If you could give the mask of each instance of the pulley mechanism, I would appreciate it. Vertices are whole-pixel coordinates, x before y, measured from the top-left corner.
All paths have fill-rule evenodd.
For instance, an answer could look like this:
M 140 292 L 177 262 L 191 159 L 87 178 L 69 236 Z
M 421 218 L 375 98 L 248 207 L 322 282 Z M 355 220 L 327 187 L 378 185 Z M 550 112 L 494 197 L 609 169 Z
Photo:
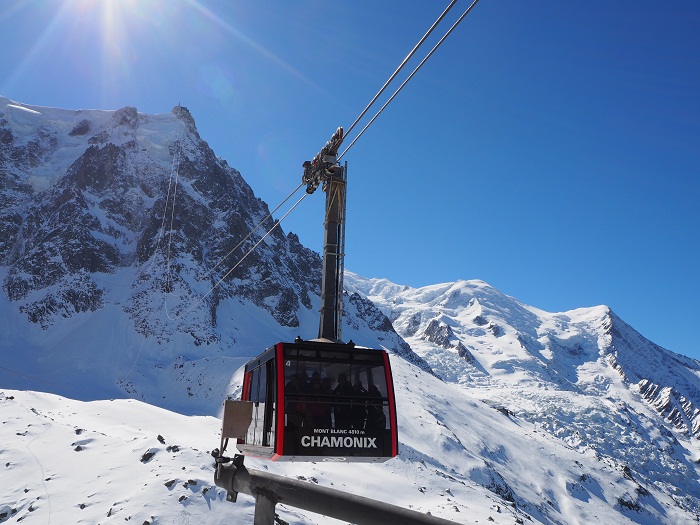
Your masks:
M 312 161 L 306 161 L 303 163 L 304 171 L 301 181 L 307 185 L 306 193 L 310 194 L 314 193 L 318 186 L 332 176 L 336 168 L 338 150 L 343 141 L 343 128 L 339 127 L 326 144 Z

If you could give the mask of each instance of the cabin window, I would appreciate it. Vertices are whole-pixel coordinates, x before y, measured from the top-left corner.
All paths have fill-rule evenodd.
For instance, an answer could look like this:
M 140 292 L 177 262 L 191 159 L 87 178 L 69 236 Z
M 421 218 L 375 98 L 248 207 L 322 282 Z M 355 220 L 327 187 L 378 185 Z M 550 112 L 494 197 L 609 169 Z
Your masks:
M 245 439 L 245 443 L 261 446 L 270 446 L 274 439 L 274 427 L 273 423 L 275 404 L 275 389 L 274 380 L 269 380 L 274 377 L 274 361 L 269 361 L 250 372 L 250 385 L 248 400 L 254 402 L 252 420 Z
M 386 378 L 383 362 L 375 359 L 369 360 L 356 359 L 352 360 L 313 359 L 304 356 L 297 359 L 286 359 L 284 365 L 285 387 L 285 427 L 292 429 L 304 428 L 308 431 L 327 429 L 349 429 L 374 432 L 388 428 L 389 418 Z

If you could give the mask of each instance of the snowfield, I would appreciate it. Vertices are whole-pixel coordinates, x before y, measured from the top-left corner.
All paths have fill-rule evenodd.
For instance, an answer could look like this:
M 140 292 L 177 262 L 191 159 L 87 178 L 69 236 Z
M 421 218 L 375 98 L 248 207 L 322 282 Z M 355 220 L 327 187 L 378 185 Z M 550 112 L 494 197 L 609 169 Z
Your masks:
M 609 523 L 678 524 L 695 522 L 695 518 L 677 506 L 673 496 L 653 484 L 645 483 L 615 458 L 554 436 L 558 428 L 546 429 L 513 414 L 506 409 L 469 396 L 461 387 L 447 384 L 398 358 L 392 359 L 399 415 L 400 456 L 381 465 L 305 463 L 290 465 L 247 459 L 246 466 L 300 479 L 425 512 L 459 523 L 563 523 L 572 524 Z M 0 459 L 4 471 L 0 507 L 5 519 L 41 523 L 113 523 L 130 520 L 136 523 L 252 523 L 254 499 L 242 494 L 235 505 L 226 501 L 225 491 L 213 485 L 213 461 L 208 452 L 219 444 L 220 421 L 214 416 L 185 416 L 130 399 L 81 402 L 45 393 L 5 390 L 0 395 L 0 407 L 3 417 Z M 280 505 L 276 508 L 281 519 L 289 523 L 334 523 L 338 521 Z M 602 432 L 606 425 L 604 411 L 588 413 L 587 426 Z M 697 479 L 686 479 L 684 484 L 697 484 Z M 660 432 L 659 439 L 674 440 Z M 569 399 L 572 408 L 578 406 L 574 398 Z

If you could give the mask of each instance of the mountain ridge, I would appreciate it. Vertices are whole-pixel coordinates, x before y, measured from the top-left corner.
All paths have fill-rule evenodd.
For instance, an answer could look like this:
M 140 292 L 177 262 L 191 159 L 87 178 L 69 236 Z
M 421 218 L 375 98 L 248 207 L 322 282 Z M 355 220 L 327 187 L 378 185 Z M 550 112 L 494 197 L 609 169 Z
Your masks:
M 597 361 L 606 364 L 638 391 L 651 407 L 679 429 L 697 438 L 700 427 L 700 395 L 697 384 L 700 377 L 700 362 L 662 348 L 647 340 L 606 306 L 579 308 L 567 312 L 551 313 L 526 305 L 494 290 L 482 280 L 460 281 L 417 288 L 397 285 L 385 279 L 367 279 L 349 274 L 350 287 L 372 300 L 392 321 L 398 332 L 416 349 L 423 342 L 428 343 L 420 353 L 440 376 L 450 375 L 449 369 L 429 356 L 438 348 L 456 351 L 459 358 L 464 358 L 477 376 L 489 369 L 492 376 L 505 365 L 503 360 L 489 361 L 480 346 L 489 347 L 488 339 L 473 341 L 474 337 L 491 339 L 509 338 L 522 362 L 546 363 L 550 378 L 538 375 L 536 367 L 529 371 L 531 376 L 584 390 L 601 386 L 594 384 L 577 384 L 577 377 L 566 378 L 566 371 L 573 367 L 586 367 Z M 556 372 L 557 368 L 563 370 L 558 378 Z M 436 352 L 441 358 L 445 353 Z
M 127 332 L 134 330 L 138 336 L 118 337 L 116 345 L 97 333 L 94 338 L 113 352 L 107 356 L 86 346 L 69 352 L 80 373 L 96 356 L 119 363 L 113 372 L 103 370 L 105 387 L 100 395 L 110 397 L 119 392 L 146 395 L 136 379 L 141 375 L 152 378 L 156 370 L 173 370 L 181 357 L 198 362 L 207 357 L 227 362 L 226 354 L 251 337 L 241 333 L 248 325 L 246 308 L 261 309 L 273 319 L 280 339 L 315 335 L 314 314 L 320 305 L 317 295 L 321 280 L 320 255 L 302 246 L 294 233 L 285 234 L 237 170 L 215 155 L 197 131 L 195 121 L 187 109 L 179 105 L 169 114 L 146 115 L 129 106 L 115 111 L 73 111 L 25 105 L 0 98 L 0 200 L 8 205 L 0 217 L 0 229 L 7 234 L 0 256 L 4 269 L 1 287 L 10 303 L 8 317 L 33 334 L 24 336 L 32 339 L 72 320 L 109 311 Z M 372 346 L 379 336 L 389 348 L 428 369 L 373 306 L 358 296 L 347 299 L 356 341 L 361 344 L 368 323 L 375 327 L 365 345 Z M 18 373 L 52 381 L 52 366 L 43 364 L 38 345 L 35 366 L 29 360 Z M 209 381 L 197 374 L 179 395 L 178 407 L 195 396 L 192 392 Z M 224 397 L 226 385 L 218 378 L 214 389 L 200 400 L 209 404 Z M 147 399 L 163 404 L 163 398 L 153 393 Z

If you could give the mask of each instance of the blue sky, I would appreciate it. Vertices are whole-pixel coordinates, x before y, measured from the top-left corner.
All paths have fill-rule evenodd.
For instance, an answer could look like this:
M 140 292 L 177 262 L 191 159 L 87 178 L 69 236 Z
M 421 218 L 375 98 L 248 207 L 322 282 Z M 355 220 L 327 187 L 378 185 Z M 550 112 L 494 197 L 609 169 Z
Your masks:
M 528 304 L 553 312 L 605 303 L 646 337 L 673 351 L 700 358 L 696 329 L 700 312 L 699 244 L 700 214 L 700 5 L 696 0 L 640 1 L 482 0 L 345 156 L 349 166 L 346 268 L 368 277 L 385 277 L 397 283 L 418 286 L 462 279 L 480 279 Z M 75 109 L 116 109 L 130 104 L 145 113 L 165 113 L 179 103 L 191 109 L 203 138 L 244 177 L 272 209 L 300 183 L 302 162 L 314 156 L 338 126 L 349 126 L 449 2 L 445 1 L 217 0 L 6 0 L 0 13 L 0 95 L 28 104 Z M 282 224 L 312 249 L 321 250 L 323 193 L 308 197 Z M 468 4 L 459 1 L 436 34 L 441 35 Z

